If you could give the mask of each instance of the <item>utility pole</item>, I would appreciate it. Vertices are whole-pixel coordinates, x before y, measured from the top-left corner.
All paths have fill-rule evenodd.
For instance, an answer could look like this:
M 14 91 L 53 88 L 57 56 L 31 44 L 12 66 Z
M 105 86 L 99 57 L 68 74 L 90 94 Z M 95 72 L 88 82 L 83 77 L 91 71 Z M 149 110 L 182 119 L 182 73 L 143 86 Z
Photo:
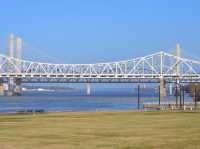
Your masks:
M 164 54 L 165 53 L 161 52 L 160 57 L 160 71 L 161 75 L 160 78 L 160 90 L 159 88 L 160 94 L 159 92 L 160 96 L 160 99 L 163 100 L 166 95 L 165 81 L 163 75 L 164 61 Z
M 138 108 L 139 111 L 140 109 L 140 84 L 138 84 L 138 88 L 137 91 L 138 89 L 137 93 L 138 103 L 137 102 Z
M 176 46 L 176 58 L 177 56 L 176 61 L 176 70 L 177 82 L 176 86 L 177 84 L 176 91 L 177 89 L 176 93 L 178 93 L 178 87 L 181 88 L 180 83 L 181 68 L 180 64 L 181 52 L 181 47 L 179 43 L 177 43 Z M 181 89 L 179 94 L 180 98 L 180 107 L 181 105 Z M 177 102 L 178 98 L 178 95 L 176 95 L 176 106 L 177 104 L 178 100 Z

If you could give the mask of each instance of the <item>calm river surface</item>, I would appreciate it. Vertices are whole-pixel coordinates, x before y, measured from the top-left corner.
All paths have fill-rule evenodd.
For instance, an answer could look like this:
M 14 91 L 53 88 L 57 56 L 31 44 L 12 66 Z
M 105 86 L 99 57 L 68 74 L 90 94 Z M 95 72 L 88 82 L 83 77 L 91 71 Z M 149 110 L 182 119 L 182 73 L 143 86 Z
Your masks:
M 25 92 L 22 96 L 8 97 L 4 96 L 0 97 L 0 112 L 16 112 L 22 110 L 37 109 L 41 109 L 47 112 L 50 111 L 92 111 L 115 110 L 128 110 L 137 108 L 137 93 L 134 91 L 119 89 L 111 90 L 107 91 L 103 90 L 97 91 L 90 96 L 86 96 L 84 91 L 74 92 L 34 92 L 36 93 L 30 92 Z M 158 102 L 158 93 L 155 92 L 151 93 L 141 93 L 141 108 L 143 103 L 148 102 Z M 176 98 L 172 96 L 171 97 L 167 97 L 168 101 L 174 100 Z

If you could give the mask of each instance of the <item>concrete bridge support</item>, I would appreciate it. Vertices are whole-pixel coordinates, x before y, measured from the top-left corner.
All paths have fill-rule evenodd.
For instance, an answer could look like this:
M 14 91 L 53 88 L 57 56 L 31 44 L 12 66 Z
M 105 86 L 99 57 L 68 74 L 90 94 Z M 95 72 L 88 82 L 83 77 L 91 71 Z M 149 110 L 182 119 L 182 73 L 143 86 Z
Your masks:
M 1 77 L 0 79 L 0 96 L 3 96 L 4 94 L 3 79 Z
M 172 96 L 173 94 L 173 86 L 171 82 L 169 85 L 169 95 Z
M 13 62 L 11 58 L 15 57 L 14 56 L 14 35 L 12 34 L 9 35 L 8 44 L 8 48 L 9 46 L 8 51 L 8 56 L 10 59 L 8 63 L 8 73 L 12 73 L 13 71 Z M 12 96 L 13 94 L 14 81 L 13 78 L 9 78 L 8 81 L 8 96 Z
M 17 78 L 16 81 L 15 94 L 17 95 L 21 95 L 22 91 L 21 80 L 21 78 Z
M 163 100 L 166 95 L 166 93 L 165 80 L 162 78 L 160 78 L 160 99 Z
M 88 83 L 86 85 L 86 95 L 90 96 L 91 94 L 91 85 L 92 84 Z
M 9 78 L 8 81 L 8 96 L 13 96 L 14 94 L 14 79 L 13 78 Z
M 16 65 L 18 66 L 17 74 L 18 72 L 20 75 L 21 71 L 21 62 L 20 62 L 22 55 L 21 57 L 22 45 L 22 39 L 18 37 L 16 39 L 16 58 L 20 61 L 16 61 Z M 17 78 L 16 81 L 15 94 L 17 95 L 21 95 L 22 90 L 21 83 L 21 78 Z

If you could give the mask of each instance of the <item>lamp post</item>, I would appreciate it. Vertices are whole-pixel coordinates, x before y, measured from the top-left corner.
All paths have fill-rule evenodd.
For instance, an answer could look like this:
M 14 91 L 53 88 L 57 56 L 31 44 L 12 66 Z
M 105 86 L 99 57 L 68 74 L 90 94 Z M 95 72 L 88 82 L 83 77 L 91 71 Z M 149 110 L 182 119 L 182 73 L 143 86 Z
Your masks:
M 138 103 L 138 111 L 140 108 L 140 84 L 138 84 L 138 93 L 137 91 L 138 95 L 137 93 Z

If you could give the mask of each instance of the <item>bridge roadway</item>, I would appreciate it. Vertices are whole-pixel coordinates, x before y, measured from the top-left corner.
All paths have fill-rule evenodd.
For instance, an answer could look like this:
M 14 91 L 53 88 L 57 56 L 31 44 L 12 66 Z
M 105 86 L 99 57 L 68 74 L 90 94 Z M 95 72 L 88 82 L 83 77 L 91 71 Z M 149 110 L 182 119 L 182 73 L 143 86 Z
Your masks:
M 0 77 L 4 83 L 8 83 L 9 78 L 13 78 L 15 82 L 17 79 L 21 79 L 21 83 L 160 83 L 161 76 L 157 75 L 153 76 L 145 75 L 113 75 L 109 74 L 105 75 L 91 75 L 90 77 L 90 74 L 81 75 L 75 74 L 77 75 L 66 74 L 68 75 L 63 74 L 51 75 L 53 74 L 48 75 L 42 74 L 16 74 L 12 73 L 14 74 L 1 74 Z M 195 82 L 199 83 L 200 82 L 200 78 L 198 75 L 180 76 L 175 75 L 173 76 L 162 76 L 162 77 L 165 81 L 165 83 L 175 83 L 178 81 L 181 83 L 186 83 Z

